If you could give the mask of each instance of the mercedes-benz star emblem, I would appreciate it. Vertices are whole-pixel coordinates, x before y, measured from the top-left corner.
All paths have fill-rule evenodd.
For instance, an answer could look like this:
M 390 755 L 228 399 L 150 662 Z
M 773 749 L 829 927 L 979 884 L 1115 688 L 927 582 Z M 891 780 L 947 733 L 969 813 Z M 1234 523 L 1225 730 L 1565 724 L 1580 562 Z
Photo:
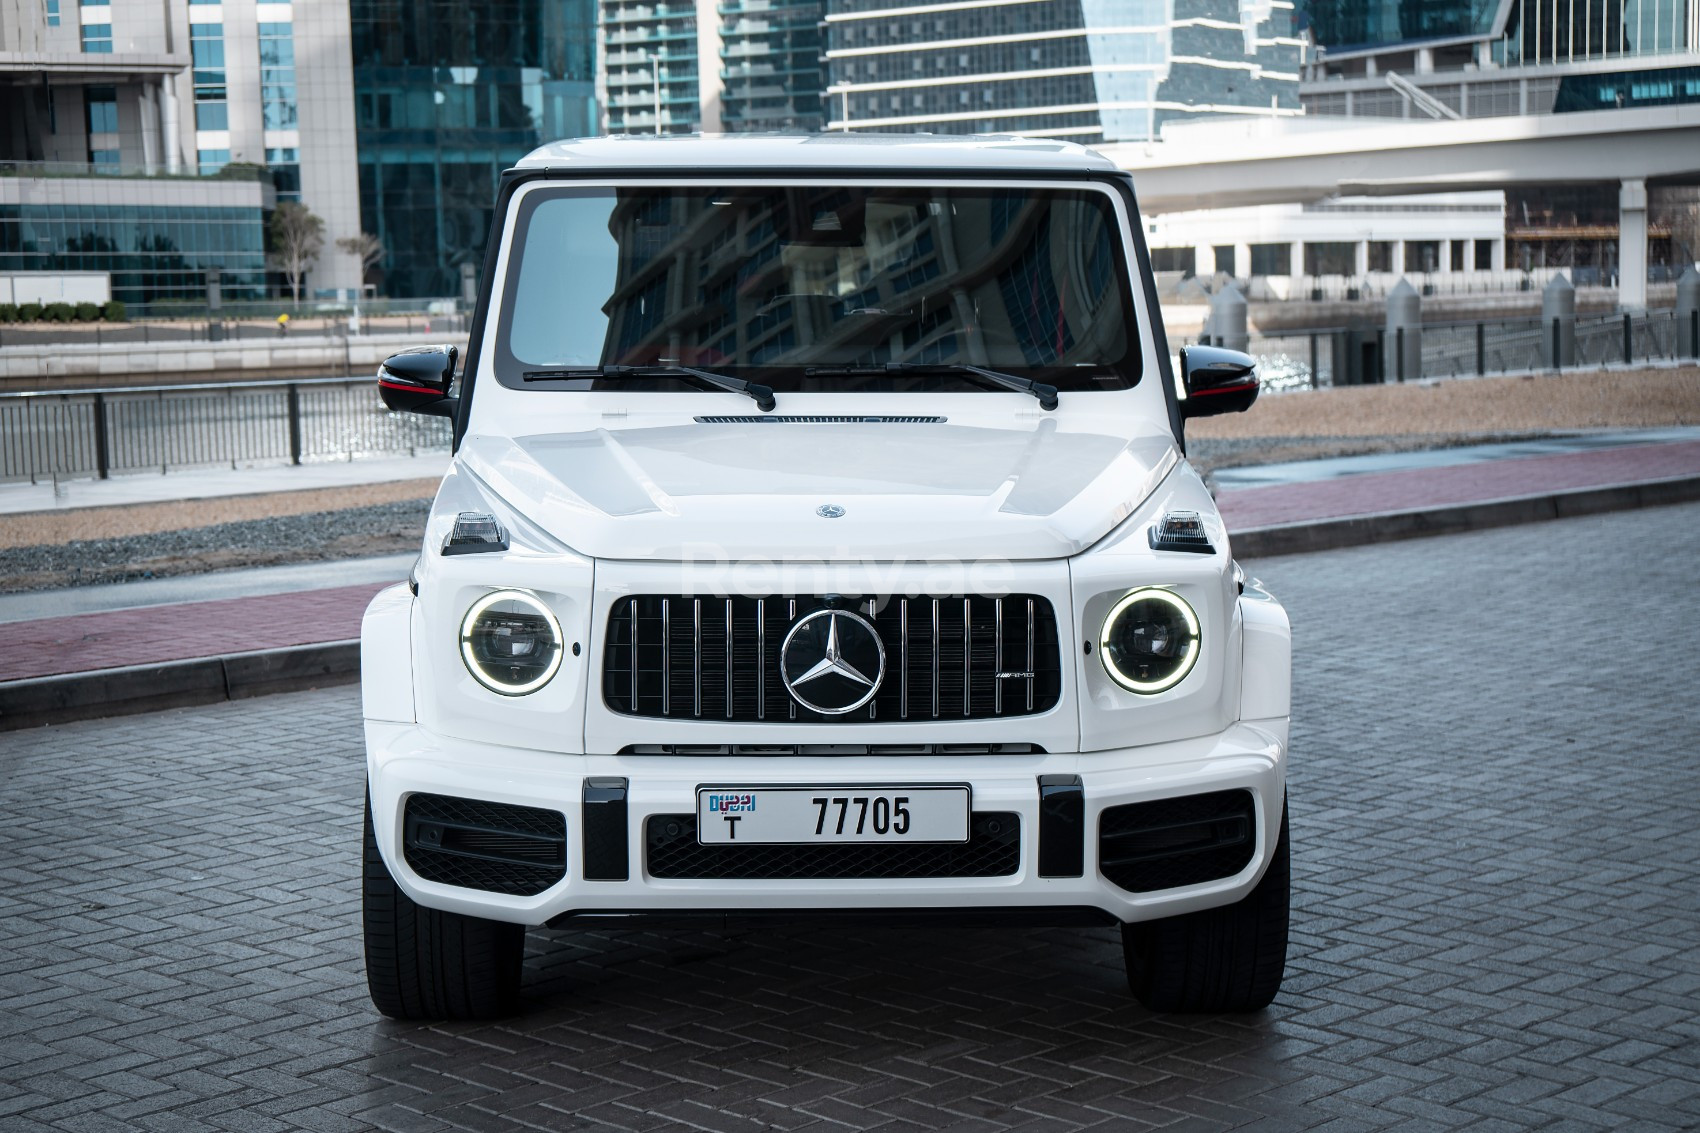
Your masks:
M 845 509 L 842 506 L 834 504 L 823 504 L 816 509 L 819 516 L 830 519 L 842 517 L 845 513 Z
M 876 628 L 862 616 L 845 610 L 821 609 L 807 615 L 794 624 L 781 645 L 780 672 L 790 695 L 803 707 L 827 715 L 842 715 L 868 704 L 877 691 L 885 671 L 885 652 Z

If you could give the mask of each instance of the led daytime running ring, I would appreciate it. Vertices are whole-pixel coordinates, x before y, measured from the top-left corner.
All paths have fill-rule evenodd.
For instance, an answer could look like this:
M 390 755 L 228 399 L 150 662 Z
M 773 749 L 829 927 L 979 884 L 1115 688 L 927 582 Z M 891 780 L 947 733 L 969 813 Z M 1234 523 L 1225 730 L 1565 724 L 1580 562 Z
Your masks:
M 1120 686 L 1135 693 L 1149 695 L 1165 691 L 1180 683 L 1194 669 L 1200 650 L 1201 639 L 1199 621 L 1191 606 L 1175 592 L 1156 587 L 1146 587 L 1127 594 L 1114 605 L 1102 623 L 1098 651 L 1105 671 Z M 1135 603 L 1144 600 L 1155 600 L 1168 605 L 1181 614 L 1191 638 L 1183 664 L 1171 675 L 1159 681 L 1141 682 L 1130 678 L 1117 669 L 1111 655 L 1111 630 L 1120 615 Z
M 460 650 L 463 662 L 471 675 L 484 687 L 503 696 L 519 696 L 533 692 L 547 684 L 561 668 L 563 635 L 559 621 L 550 609 L 534 594 L 527 591 L 509 589 L 491 592 L 476 601 L 462 619 L 459 636 Z M 524 606 L 544 619 L 553 638 L 553 655 L 545 671 L 538 677 L 520 686 L 497 681 L 482 670 L 472 651 L 472 629 L 479 617 L 491 607 L 503 601 L 512 601 Z

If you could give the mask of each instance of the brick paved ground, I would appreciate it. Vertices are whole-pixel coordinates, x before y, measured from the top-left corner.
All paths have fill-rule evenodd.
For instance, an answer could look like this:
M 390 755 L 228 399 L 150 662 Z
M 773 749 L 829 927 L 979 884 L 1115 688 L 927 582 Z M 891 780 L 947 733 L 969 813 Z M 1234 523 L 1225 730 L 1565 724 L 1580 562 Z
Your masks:
M 1296 910 L 1288 986 L 1272 1010 L 1251 1018 L 1153 1017 L 1126 998 L 1114 936 L 1103 930 L 533 935 L 530 1014 L 500 1025 L 409 1026 L 379 1021 L 366 1004 L 358 955 L 355 884 L 362 765 L 354 689 L 339 689 L 0 736 L 0 1129 L 396 1129 L 1078 1129 L 1677 1129 L 1700 1125 L 1700 784 L 1694 769 L 1696 589 L 1700 504 L 1255 563 L 1290 606 L 1299 638 L 1296 760 L 1292 790 Z
M 1230 531 L 1283 523 L 1431 507 L 1700 474 L 1700 442 L 1678 442 L 1498 460 L 1489 462 L 1346 476 L 1331 480 L 1250 487 L 1221 493 L 1218 503 Z
M 292 646 L 358 639 L 362 614 L 373 595 L 388 583 L 380 583 L 247 597 L 170 604 L 0 624 L 0 681 Z

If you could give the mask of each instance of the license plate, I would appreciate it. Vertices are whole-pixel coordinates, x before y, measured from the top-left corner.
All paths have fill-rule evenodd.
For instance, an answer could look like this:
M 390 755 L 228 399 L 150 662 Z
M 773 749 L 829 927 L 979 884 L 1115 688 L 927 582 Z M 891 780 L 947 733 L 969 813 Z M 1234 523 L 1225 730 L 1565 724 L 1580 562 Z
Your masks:
M 959 843 L 968 841 L 970 796 L 967 786 L 888 787 L 836 786 L 826 787 L 699 788 L 697 793 L 698 841 L 704 844 L 759 843 Z

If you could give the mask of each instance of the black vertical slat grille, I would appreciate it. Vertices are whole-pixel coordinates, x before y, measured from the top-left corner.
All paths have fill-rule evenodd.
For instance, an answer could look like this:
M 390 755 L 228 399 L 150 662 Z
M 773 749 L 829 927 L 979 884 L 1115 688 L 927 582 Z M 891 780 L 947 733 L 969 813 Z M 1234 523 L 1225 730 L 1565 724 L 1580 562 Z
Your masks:
M 881 723 L 1014 717 L 1049 711 L 1059 700 L 1061 684 L 1057 628 L 1051 603 L 1039 596 L 865 599 L 843 605 L 873 622 L 884 644 L 886 669 L 877 694 L 865 707 L 843 715 L 822 715 L 800 705 L 786 691 L 780 669 L 780 650 L 795 621 L 827 605 L 819 596 L 799 596 L 767 599 L 645 595 L 618 600 L 609 614 L 603 664 L 603 696 L 608 707 L 617 713 L 642 717 L 729 722 Z

